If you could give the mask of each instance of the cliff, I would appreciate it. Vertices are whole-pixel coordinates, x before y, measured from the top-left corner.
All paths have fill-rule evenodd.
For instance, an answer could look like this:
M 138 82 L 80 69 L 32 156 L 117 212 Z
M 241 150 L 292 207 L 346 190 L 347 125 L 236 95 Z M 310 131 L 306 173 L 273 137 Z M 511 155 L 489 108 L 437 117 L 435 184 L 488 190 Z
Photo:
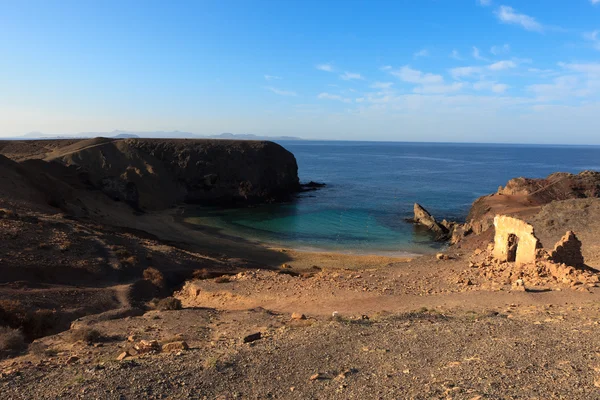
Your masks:
M 235 141 L 171 139 L 127 139 L 121 140 L 98 138 L 82 140 L 63 140 L 6 142 L 0 143 L 0 153 L 19 161 L 23 164 L 44 163 L 45 167 L 55 178 L 65 180 L 76 187 L 101 191 L 112 199 L 125 202 L 136 209 L 147 210 L 164 209 L 181 202 L 227 206 L 288 200 L 299 188 L 296 159 L 292 154 L 277 144 L 265 141 Z

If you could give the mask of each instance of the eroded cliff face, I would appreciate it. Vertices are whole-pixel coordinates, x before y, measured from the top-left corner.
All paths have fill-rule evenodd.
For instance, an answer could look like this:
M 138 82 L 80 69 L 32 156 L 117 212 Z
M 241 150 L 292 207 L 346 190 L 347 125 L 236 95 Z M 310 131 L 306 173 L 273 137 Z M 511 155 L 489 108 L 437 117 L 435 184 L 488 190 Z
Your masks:
M 77 177 L 78 182 L 72 184 L 103 192 L 115 200 L 126 202 L 133 207 L 142 210 L 155 210 L 164 209 L 181 202 L 227 206 L 289 200 L 299 189 L 297 165 L 294 155 L 275 143 L 264 141 L 255 141 L 130 139 L 120 140 L 98 138 L 86 140 L 17 142 L 0 148 L 0 152 L 21 162 L 44 161 L 48 163 L 49 169 L 62 177 Z

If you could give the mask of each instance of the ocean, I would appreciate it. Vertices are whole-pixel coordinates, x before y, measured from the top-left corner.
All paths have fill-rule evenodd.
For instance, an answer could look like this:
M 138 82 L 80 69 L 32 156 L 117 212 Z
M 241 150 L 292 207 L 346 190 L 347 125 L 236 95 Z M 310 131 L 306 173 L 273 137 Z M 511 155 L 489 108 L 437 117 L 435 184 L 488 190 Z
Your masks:
M 218 228 L 224 233 L 274 245 L 299 249 L 374 254 L 422 254 L 436 251 L 442 244 L 404 220 L 412 216 L 413 204 L 418 201 L 437 218 L 464 222 L 473 201 L 480 196 L 492 193 L 512 178 L 521 176 L 537 178 L 559 171 L 575 173 L 585 170 L 600 170 L 600 146 L 564 146 L 375 142 L 327 141 L 281 141 L 281 145 L 294 154 L 298 163 L 301 182 L 318 181 L 328 185 L 318 191 L 303 193 L 292 203 L 226 210 L 213 208 L 194 209 L 188 221 Z

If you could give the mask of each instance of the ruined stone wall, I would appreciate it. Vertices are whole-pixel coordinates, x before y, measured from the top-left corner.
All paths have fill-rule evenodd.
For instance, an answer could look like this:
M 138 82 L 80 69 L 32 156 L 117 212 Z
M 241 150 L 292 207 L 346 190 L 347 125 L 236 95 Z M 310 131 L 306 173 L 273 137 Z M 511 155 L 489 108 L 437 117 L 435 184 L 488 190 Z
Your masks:
M 535 237 L 533 227 L 522 220 L 506 216 L 497 215 L 494 220 L 495 231 L 494 248 L 493 257 L 502 262 L 508 261 L 510 248 L 509 249 L 511 235 L 515 235 L 518 239 L 515 263 L 522 264 L 535 263 L 537 249 L 541 247 L 539 240 Z
M 583 244 L 581 242 L 572 231 L 568 231 L 555 246 L 554 250 L 550 254 L 550 259 L 555 263 L 560 264 L 564 264 L 568 266 L 579 267 L 583 267 L 585 264 L 581 249 Z

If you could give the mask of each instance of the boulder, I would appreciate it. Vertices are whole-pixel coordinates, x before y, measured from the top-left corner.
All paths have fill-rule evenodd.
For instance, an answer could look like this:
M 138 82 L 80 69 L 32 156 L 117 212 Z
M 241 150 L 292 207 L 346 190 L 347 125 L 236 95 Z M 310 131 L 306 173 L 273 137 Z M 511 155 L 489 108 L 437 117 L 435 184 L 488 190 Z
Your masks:
M 437 222 L 433 216 L 423 207 L 420 204 L 416 203 L 414 205 L 414 215 L 413 222 L 427 227 L 430 231 L 436 235 L 436 240 L 447 240 L 450 235 L 450 230 L 445 226 Z
M 188 350 L 189 348 L 188 344 L 184 341 L 177 341 L 173 342 L 167 343 L 162 346 L 162 351 L 165 352 L 172 352 L 177 351 Z

